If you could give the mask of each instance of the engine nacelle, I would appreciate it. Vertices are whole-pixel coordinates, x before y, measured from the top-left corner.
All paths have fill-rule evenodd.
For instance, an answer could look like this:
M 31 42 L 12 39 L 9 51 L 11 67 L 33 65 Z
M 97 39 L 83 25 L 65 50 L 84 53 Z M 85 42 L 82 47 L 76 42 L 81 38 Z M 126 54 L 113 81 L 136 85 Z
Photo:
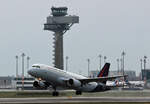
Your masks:
M 48 86 L 49 85 L 45 82 L 39 81 L 34 81 L 33 86 L 36 88 L 42 89 L 46 89 Z
M 80 87 L 81 86 L 81 82 L 79 80 L 73 79 L 69 79 L 68 84 L 68 86 L 73 87 Z

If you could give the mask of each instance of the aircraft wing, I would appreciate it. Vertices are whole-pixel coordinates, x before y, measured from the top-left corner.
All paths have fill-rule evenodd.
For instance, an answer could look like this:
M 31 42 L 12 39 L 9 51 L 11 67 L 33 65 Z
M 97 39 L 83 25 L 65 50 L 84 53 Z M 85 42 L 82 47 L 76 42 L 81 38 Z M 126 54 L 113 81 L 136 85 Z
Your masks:
M 121 75 L 119 76 L 112 76 L 104 77 L 90 78 L 82 79 L 77 79 L 82 82 L 80 83 L 84 83 L 85 85 L 85 83 L 94 82 L 99 82 L 108 81 L 109 79 L 109 81 L 113 80 L 117 78 L 124 77 L 128 76 L 127 75 L 123 76 Z

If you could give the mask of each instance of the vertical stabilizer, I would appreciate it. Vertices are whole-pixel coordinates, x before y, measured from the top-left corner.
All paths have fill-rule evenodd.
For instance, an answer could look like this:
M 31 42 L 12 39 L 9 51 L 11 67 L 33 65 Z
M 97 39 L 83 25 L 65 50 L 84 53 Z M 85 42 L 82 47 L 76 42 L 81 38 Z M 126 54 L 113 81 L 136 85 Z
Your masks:
M 97 76 L 98 77 L 107 77 L 109 73 L 110 63 L 105 63 L 104 67 L 103 67 Z M 106 81 L 101 82 L 105 84 L 106 84 Z
M 97 76 L 98 77 L 104 77 L 108 76 L 110 65 L 110 63 L 106 63 Z

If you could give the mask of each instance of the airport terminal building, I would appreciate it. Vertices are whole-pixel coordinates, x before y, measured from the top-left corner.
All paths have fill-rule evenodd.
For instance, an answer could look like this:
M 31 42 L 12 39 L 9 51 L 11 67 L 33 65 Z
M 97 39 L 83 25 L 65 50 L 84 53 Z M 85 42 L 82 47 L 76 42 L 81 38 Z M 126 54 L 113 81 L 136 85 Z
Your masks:
M 9 89 L 13 87 L 12 84 L 12 80 L 13 78 L 9 76 L 1 76 L 0 79 L 0 89 L 5 89 L 3 88 L 8 89 Z
M 150 69 L 144 69 L 146 70 L 142 69 L 141 73 L 142 71 L 142 80 L 150 80 Z
M 35 79 L 31 77 L 25 77 L 23 82 L 21 77 L 19 78 L 18 78 L 11 76 L 1 76 L 0 79 L 0 89 L 22 89 L 22 88 L 26 90 L 32 90 L 33 88 L 33 83 Z

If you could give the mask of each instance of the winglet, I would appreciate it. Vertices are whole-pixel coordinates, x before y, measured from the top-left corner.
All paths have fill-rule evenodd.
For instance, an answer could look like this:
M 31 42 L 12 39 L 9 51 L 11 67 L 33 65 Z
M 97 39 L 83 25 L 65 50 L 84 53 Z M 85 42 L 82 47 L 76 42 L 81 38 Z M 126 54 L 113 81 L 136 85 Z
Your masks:
M 104 67 L 103 67 L 97 76 L 98 77 L 104 77 L 108 76 L 110 65 L 110 63 L 105 63 Z

